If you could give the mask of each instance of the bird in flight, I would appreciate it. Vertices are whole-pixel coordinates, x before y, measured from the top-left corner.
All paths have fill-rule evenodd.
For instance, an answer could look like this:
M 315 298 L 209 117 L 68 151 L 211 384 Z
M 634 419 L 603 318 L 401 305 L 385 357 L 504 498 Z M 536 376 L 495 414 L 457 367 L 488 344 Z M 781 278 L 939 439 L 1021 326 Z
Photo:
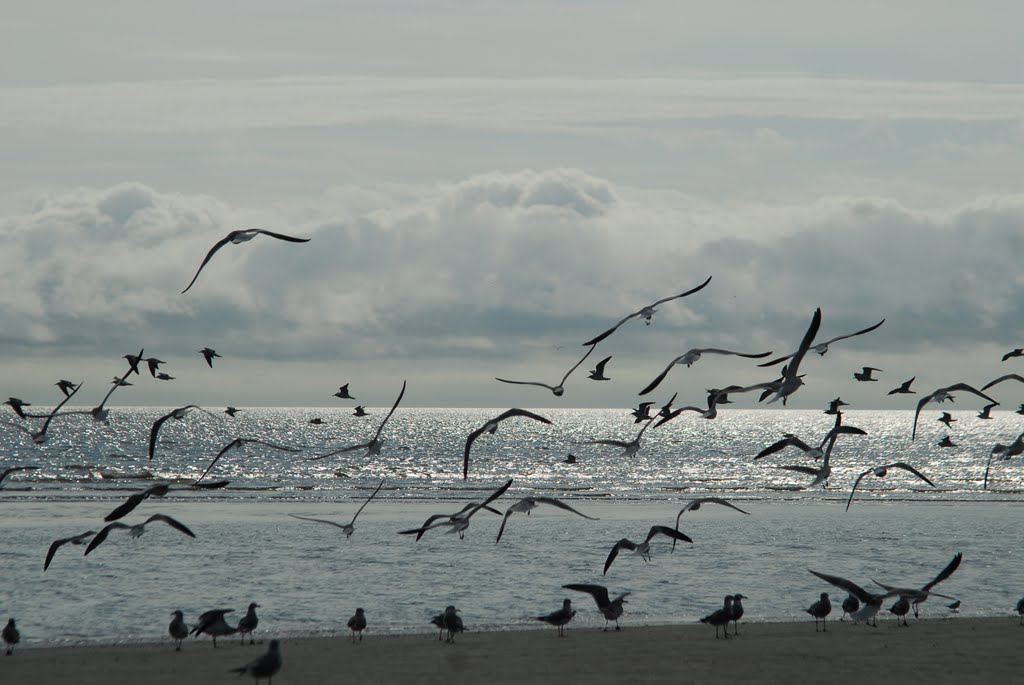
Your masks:
M 323 455 L 309 458 L 306 460 L 316 460 L 325 458 L 339 454 L 360 449 L 367 449 L 366 455 L 375 455 L 379 454 L 383 441 L 380 436 L 388 421 L 396 410 L 404 395 L 406 388 L 406 381 L 403 381 L 402 388 L 390 411 L 381 422 L 374 436 L 369 442 L 345 447 L 335 450 Z
M 355 521 L 361 512 L 377 494 L 385 483 L 383 478 L 380 483 L 374 491 L 360 507 L 355 513 L 350 522 L 346 524 L 340 524 L 330 520 L 314 518 L 292 514 L 288 514 L 294 518 L 314 522 L 322 523 L 334 526 L 341 529 L 345 534 L 347 539 L 353 534 Z
M 193 278 L 188 285 L 182 292 L 182 295 L 189 290 L 198 278 L 199 274 L 214 255 L 223 247 L 228 244 L 239 244 L 248 241 L 261 234 L 281 240 L 290 242 L 299 243 L 309 242 L 309 238 L 297 238 L 290 236 L 261 229 L 232 230 L 228 235 L 216 243 L 209 251 L 196 272 Z
M 522 417 L 531 419 L 542 423 L 551 424 L 550 420 L 544 417 L 529 411 L 517 408 L 513 408 L 504 412 L 500 415 L 487 421 L 484 425 L 470 433 L 466 441 L 464 451 L 464 463 L 463 476 L 465 480 L 468 476 L 470 450 L 476 439 L 486 432 L 494 434 L 502 421 L 516 417 Z
M 595 346 L 602 341 L 611 335 L 622 325 L 631 319 L 637 317 L 642 317 L 645 321 L 645 323 L 649 325 L 657 306 L 675 299 L 682 298 L 700 291 L 710 283 L 711 276 L 701 284 L 687 291 L 661 299 L 650 305 L 645 306 L 640 310 L 628 315 L 612 327 L 599 335 L 582 344 L 585 346 Z

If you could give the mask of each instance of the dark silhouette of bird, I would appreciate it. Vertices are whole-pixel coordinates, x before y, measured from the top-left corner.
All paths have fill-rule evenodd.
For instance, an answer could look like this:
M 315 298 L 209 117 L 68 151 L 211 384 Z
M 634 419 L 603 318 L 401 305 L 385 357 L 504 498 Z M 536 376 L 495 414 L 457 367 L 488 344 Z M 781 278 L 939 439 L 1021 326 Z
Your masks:
M 823 631 L 827 631 L 826 622 L 827 616 L 831 613 L 832 607 L 828 593 L 822 592 L 818 600 L 811 605 L 806 611 L 814 618 L 816 633 L 818 630 L 818 622 L 821 621 Z

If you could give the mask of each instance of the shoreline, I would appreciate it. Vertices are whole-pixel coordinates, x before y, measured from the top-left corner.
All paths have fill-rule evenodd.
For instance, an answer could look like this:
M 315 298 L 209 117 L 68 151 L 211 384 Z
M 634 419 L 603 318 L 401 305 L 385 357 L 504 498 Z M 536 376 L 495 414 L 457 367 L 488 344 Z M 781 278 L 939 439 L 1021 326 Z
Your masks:
M 1013 616 L 1002 618 L 935 618 L 912 621 L 909 627 L 897 627 L 895 621 L 885 616 L 876 628 L 831 620 L 827 632 L 815 632 L 813 621 L 743 623 L 738 636 L 716 640 L 713 628 L 703 625 L 628 626 L 617 632 L 575 622 L 568 625 L 565 638 L 557 638 L 555 628 L 473 632 L 471 617 L 466 619 L 469 631 L 457 636 L 455 645 L 437 640 L 437 632 L 374 636 L 371 622 L 363 641 L 353 645 L 345 632 L 333 637 L 280 638 L 284 666 L 274 680 L 281 685 L 337 682 L 343 677 L 375 678 L 382 682 L 451 683 L 454 677 L 466 682 L 513 683 L 544 683 L 697 682 L 701 683 L 780 682 L 798 677 L 833 683 L 859 683 L 882 674 L 899 682 L 957 682 L 968 676 L 975 680 L 1008 682 L 1017 676 L 1020 664 L 1015 654 L 1024 631 Z M 184 678 L 196 683 L 237 682 L 228 669 L 239 667 L 265 652 L 273 633 L 261 631 L 256 645 L 241 645 L 232 635 L 221 639 L 215 650 L 206 638 L 186 640 L 181 652 L 175 652 L 170 640 L 153 643 L 16 648 L 13 657 L 0 656 L 0 674 L 5 681 L 55 685 L 66 683 L 180 683 Z

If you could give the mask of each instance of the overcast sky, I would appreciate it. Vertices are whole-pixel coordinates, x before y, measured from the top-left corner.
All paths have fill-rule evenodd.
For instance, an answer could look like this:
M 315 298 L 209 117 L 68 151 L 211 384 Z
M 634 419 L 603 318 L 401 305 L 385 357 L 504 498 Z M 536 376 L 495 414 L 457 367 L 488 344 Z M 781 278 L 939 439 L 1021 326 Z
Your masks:
M 633 2 L 271 1 L 137 3 L 47 1 L 4 4 L 0 35 L 0 337 L 0 394 L 53 405 L 58 378 L 86 382 L 79 404 L 95 405 L 124 365 L 123 355 L 144 348 L 175 381 L 140 377 L 113 396 L 112 404 L 352 406 L 331 396 L 346 381 L 360 404 L 388 405 L 408 378 L 407 404 L 419 406 L 627 407 L 670 360 L 694 347 L 792 353 L 817 307 L 823 311 L 820 339 L 832 338 L 886 320 L 875 333 L 839 343 L 801 367 L 808 377 L 790 406 L 814 408 L 839 395 L 859 408 L 912 408 L 916 401 L 884 394 L 913 376 L 921 393 L 958 381 L 981 384 L 1011 370 L 1024 374 L 1024 358 L 1000 362 L 1002 354 L 1024 343 L 1024 62 L 1019 57 L 1024 4 L 1017 2 L 842 2 L 818 1 Z M 701 404 L 705 388 L 770 380 L 774 375 L 741 358 L 708 356 L 689 369 L 677 366 L 650 399 Z M 600 345 L 557 398 L 543 388 L 502 385 L 495 377 L 556 383 L 586 350 L 580 344 L 646 304 L 696 286 L 711 275 L 707 289 L 661 307 L 649 327 L 634 319 Z M 311 239 L 296 245 L 262 237 L 218 251 L 189 292 L 180 295 L 210 247 L 230 231 L 253 226 Z M 856 383 L 851 373 L 866 365 L 883 369 L 878 383 Z M 1024 386 L 999 387 L 1005 409 L 1024 401 Z M 609 354 L 608 383 L 587 380 L 587 371 Z M 209 345 L 223 355 L 210 370 L 197 351 Z

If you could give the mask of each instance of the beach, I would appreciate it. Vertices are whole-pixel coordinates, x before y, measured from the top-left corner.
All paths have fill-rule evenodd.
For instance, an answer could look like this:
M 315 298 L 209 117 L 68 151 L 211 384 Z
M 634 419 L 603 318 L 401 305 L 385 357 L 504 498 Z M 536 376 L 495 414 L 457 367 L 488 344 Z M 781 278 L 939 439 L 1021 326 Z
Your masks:
M 617 632 L 569 624 L 564 638 L 557 638 L 555 628 L 516 631 L 468 632 L 458 635 L 455 645 L 437 640 L 437 633 L 376 636 L 369 630 L 361 643 L 352 644 L 347 637 L 281 639 L 283 666 L 274 681 L 278 685 L 336 683 L 355 678 L 383 683 L 555 683 L 580 682 L 588 684 L 642 682 L 702 683 L 786 682 L 857 683 L 880 677 L 890 682 L 1011 682 L 1019 673 L 1018 649 L 1024 634 L 1015 617 L 979 619 L 959 618 L 911 621 L 909 627 L 899 627 L 887 616 L 879 620 L 877 628 L 830 621 L 827 632 L 815 632 L 813 622 L 741 623 L 738 637 L 716 640 L 713 629 L 704 625 L 629 627 Z M 265 652 L 270 635 L 263 634 L 254 645 L 240 646 L 235 638 L 223 638 L 215 650 L 208 639 L 189 639 L 178 653 L 170 642 L 124 646 L 51 647 L 16 650 L 13 656 L 0 658 L 0 678 L 6 683 L 32 683 L 36 685 L 138 683 L 162 684 L 235 682 L 231 670 Z

